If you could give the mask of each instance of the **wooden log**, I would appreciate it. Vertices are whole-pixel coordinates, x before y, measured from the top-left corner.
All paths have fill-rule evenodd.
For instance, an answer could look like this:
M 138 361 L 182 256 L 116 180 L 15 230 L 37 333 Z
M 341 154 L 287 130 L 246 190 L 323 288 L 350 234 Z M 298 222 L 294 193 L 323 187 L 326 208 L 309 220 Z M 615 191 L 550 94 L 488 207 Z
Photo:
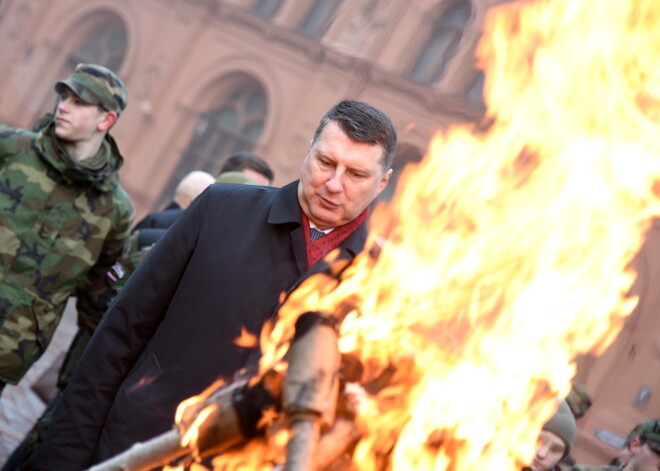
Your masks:
M 116 456 L 90 468 L 88 471 L 147 471 L 158 466 L 163 466 L 175 459 L 191 452 L 189 448 L 180 446 L 181 437 L 179 432 L 176 428 L 144 442 L 135 443 L 132 447 Z

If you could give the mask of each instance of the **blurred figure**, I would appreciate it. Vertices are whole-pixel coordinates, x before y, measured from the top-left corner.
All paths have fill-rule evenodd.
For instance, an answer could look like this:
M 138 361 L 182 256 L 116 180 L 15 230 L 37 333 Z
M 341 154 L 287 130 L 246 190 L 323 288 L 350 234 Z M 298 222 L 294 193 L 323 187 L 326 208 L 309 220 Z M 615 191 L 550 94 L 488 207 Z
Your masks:
M 571 390 L 566 398 L 566 401 L 576 421 L 582 417 L 592 405 L 592 401 L 590 396 L 586 389 L 581 385 L 574 382 L 572 385 Z M 562 471 L 569 471 L 573 469 L 576 464 L 576 460 L 568 453 L 559 463 L 559 469 Z
M 230 171 L 228 172 L 220 173 L 216 179 L 216 183 L 229 183 L 240 184 L 257 185 L 257 183 L 245 174 L 241 172 L 235 171 Z
M 628 464 L 632 456 L 633 452 L 639 445 L 639 437 L 641 433 L 644 423 L 637 423 L 627 436 L 623 449 L 619 453 L 610 463 L 610 465 L 615 466 L 619 466 Z
M 538 438 L 538 443 L 536 453 L 532 463 L 530 466 L 523 468 L 523 471 L 556 471 L 560 469 L 558 465 L 561 460 L 570 453 L 573 444 L 577 435 L 577 429 L 575 419 L 567 402 L 562 400 L 556 413 L 543 426 Z
M 628 459 L 627 463 L 622 463 L 618 465 L 597 466 L 585 465 L 578 465 L 574 471 L 656 471 L 660 470 L 660 419 L 651 419 L 646 421 L 642 424 L 637 438 L 633 437 L 627 449 L 629 449 L 629 458 L 624 456 L 621 461 Z
M 274 173 L 270 166 L 261 158 L 253 154 L 246 152 L 239 152 L 229 156 L 220 169 L 218 175 L 228 172 L 241 172 L 251 179 L 256 184 L 266 186 L 271 186 L 274 179 Z
M 174 193 L 173 200 L 163 211 L 150 213 L 134 226 L 133 231 L 147 229 L 151 228 L 166 229 L 170 227 L 195 198 L 211 184 L 215 182 L 213 176 L 206 172 L 197 170 L 189 173 L 183 177 L 177 186 Z
M 592 405 L 592 400 L 586 388 L 578 383 L 573 382 L 572 385 L 571 390 L 566 398 L 566 400 L 575 418 L 578 419 L 582 417 Z
M 79 329 L 92 331 L 108 307 L 107 299 L 102 296 L 107 288 L 104 274 L 121 255 L 134 215 L 131 201 L 119 182 L 118 172 L 124 160 L 109 132 L 127 105 L 127 91 L 121 80 L 110 69 L 94 64 L 78 64 L 74 72 L 53 86 L 59 98 L 53 115 L 46 115 L 33 131 L 0 126 L 0 234 L 0 251 L 3 263 L 0 268 L 0 393 L 7 383 L 16 384 L 42 355 L 49 343 L 62 316 L 68 297 L 76 296 Z

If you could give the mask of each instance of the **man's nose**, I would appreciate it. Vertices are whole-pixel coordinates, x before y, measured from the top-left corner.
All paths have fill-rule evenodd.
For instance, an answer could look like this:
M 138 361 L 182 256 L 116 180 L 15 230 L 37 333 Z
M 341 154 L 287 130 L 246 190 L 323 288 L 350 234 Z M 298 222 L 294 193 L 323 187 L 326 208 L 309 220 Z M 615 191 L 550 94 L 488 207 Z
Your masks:
M 537 452 L 537 456 L 538 456 L 541 458 L 545 458 L 547 454 L 549 448 L 544 445 L 539 448 Z
M 57 105 L 57 108 L 63 110 L 67 110 L 69 105 L 69 98 L 64 98 L 59 101 Z
M 335 193 L 342 191 L 343 185 L 341 180 L 342 178 L 342 173 L 338 171 L 335 171 L 326 182 L 326 186 L 329 191 Z

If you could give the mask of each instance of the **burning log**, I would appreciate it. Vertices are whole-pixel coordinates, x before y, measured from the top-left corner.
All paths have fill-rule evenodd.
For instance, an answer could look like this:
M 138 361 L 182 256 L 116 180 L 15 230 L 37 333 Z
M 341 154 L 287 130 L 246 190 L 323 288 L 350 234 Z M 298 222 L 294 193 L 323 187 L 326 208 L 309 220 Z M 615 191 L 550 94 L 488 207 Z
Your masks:
M 334 466 L 359 440 L 362 436 L 355 424 L 352 420 L 342 418 L 338 418 L 335 422 L 330 430 L 322 435 L 317 447 L 315 454 L 315 463 L 316 469 L 321 470 L 335 469 Z
M 333 424 L 339 385 L 339 372 L 341 360 L 338 348 L 338 335 L 334 325 L 334 319 L 315 313 L 309 313 L 300 317 L 296 324 L 296 333 L 289 351 L 289 367 L 284 381 L 283 398 L 283 408 L 290 425 L 291 436 L 287 448 L 285 471 L 303 471 L 313 469 L 313 457 L 322 426 L 328 427 Z
M 287 354 L 288 368 L 286 376 L 271 369 L 253 382 L 233 383 L 214 392 L 203 400 L 183 403 L 177 412 L 178 422 L 174 429 L 143 443 L 137 443 L 123 453 L 93 467 L 87 471 L 144 471 L 167 464 L 186 455 L 201 458 L 220 453 L 240 444 L 254 436 L 266 410 L 283 410 L 290 430 L 290 438 L 287 448 L 285 471 L 306 471 L 314 468 L 313 458 L 322 429 L 328 428 L 334 423 L 339 386 L 340 357 L 334 319 L 318 313 L 308 313 L 301 316 L 296 325 L 296 335 Z M 325 466 L 351 446 L 355 441 L 358 429 L 345 423 L 337 423 L 331 436 L 338 440 L 334 445 L 326 441 L 321 448 L 324 452 L 318 461 Z
M 178 429 L 175 428 L 146 442 L 134 444 L 130 449 L 102 463 L 91 467 L 88 471 L 147 471 L 157 466 L 162 466 L 175 459 L 190 453 L 190 448 L 181 446 L 181 435 Z
M 261 380 L 252 385 L 243 382 L 231 384 L 216 391 L 203 401 L 184 409 L 181 419 L 174 429 L 142 443 L 137 443 L 126 451 L 89 469 L 88 471 L 147 471 L 158 466 L 163 466 L 186 455 L 197 457 L 203 457 L 222 452 L 246 440 L 246 434 L 255 428 L 261 413 L 257 415 L 255 411 L 272 407 L 281 395 L 281 375 L 269 371 Z

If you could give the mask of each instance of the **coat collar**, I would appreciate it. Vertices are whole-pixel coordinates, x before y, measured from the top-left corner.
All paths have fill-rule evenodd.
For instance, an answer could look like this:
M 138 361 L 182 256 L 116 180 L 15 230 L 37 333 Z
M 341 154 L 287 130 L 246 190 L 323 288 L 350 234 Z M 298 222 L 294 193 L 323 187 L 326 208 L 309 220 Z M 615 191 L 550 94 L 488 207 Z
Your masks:
M 268 223 L 273 224 L 279 224 L 294 223 L 298 229 L 302 226 L 301 207 L 298 198 L 298 186 L 301 180 L 296 180 L 279 189 L 273 202 L 268 218 Z M 349 236 L 341 245 L 343 254 L 344 250 L 348 251 L 348 257 L 352 258 L 363 249 L 367 237 L 366 222 Z M 302 236 L 302 230 L 300 235 Z
M 272 224 L 296 223 L 299 227 L 301 224 L 301 208 L 298 199 L 297 192 L 299 179 L 286 185 L 278 190 L 273 202 L 267 221 Z

